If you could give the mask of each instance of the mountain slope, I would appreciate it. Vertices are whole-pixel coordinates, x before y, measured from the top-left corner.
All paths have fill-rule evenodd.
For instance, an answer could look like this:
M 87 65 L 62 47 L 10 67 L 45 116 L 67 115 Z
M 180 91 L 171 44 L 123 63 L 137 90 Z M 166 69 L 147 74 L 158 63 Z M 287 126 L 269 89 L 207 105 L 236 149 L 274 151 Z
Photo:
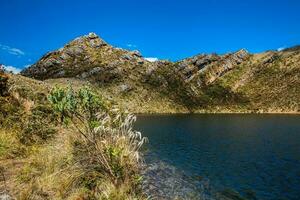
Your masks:
M 113 47 L 93 33 L 75 39 L 59 50 L 46 54 L 35 64 L 21 72 L 22 75 L 42 80 L 52 84 L 68 84 L 83 85 L 87 83 L 91 84 L 107 97 L 112 98 L 122 106 L 134 112 L 153 112 L 157 113 L 166 112 L 299 112 L 300 92 L 299 88 L 300 72 L 299 60 L 300 52 L 298 47 L 290 48 L 280 52 L 271 51 L 259 54 L 249 54 L 245 49 L 223 55 L 211 54 L 207 55 L 201 54 L 176 62 L 164 61 L 150 62 L 143 58 L 138 51 L 130 51 Z

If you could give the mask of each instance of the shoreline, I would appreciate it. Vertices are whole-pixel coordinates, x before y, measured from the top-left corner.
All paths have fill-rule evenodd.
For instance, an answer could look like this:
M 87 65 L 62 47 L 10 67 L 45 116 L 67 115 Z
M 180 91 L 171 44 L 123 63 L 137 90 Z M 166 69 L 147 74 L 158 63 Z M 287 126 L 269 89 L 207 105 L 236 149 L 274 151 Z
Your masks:
M 237 114 L 244 115 L 253 115 L 251 114 L 258 115 L 300 115 L 300 112 L 160 112 L 162 113 L 156 112 L 133 112 L 134 114 L 139 116 L 148 115 L 185 115 L 202 114 L 204 115 L 209 114 L 222 114 L 226 115 L 228 114 L 239 115 Z

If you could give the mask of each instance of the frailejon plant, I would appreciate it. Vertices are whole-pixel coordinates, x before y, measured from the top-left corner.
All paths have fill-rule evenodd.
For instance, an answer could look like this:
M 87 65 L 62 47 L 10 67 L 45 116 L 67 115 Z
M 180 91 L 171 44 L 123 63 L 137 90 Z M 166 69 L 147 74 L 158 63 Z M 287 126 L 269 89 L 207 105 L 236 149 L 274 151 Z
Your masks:
M 90 88 L 86 87 L 80 89 L 76 91 L 70 87 L 66 88 L 55 87 L 50 93 L 49 99 L 54 109 L 60 116 L 61 121 L 68 125 L 73 125 L 78 136 L 74 143 L 74 159 L 85 173 L 81 178 L 83 184 L 88 188 L 92 190 L 97 194 L 102 195 L 103 185 L 102 186 L 103 179 L 108 180 L 116 187 L 124 187 L 125 184 L 130 187 L 128 193 L 134 192 L 138 188 L 137 179 L 140 173 L 142 159 L 140 155 L 140 149 L 146 140 L 146 138 L 132 128 L 136 118 L 134 115 L 121 111 L 106 101 L 99 95 L 93 92 Z

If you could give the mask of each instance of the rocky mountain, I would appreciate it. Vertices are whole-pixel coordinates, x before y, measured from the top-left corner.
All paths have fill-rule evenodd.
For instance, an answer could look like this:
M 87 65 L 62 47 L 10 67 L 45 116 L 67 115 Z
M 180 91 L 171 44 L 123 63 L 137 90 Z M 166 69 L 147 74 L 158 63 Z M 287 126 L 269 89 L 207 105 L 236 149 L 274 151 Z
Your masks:
M 46 54 L 38 62 L 21 72 L 25 76 L 45 81 L 51 84 L 65 84 L 82 85 L 88 82 L 96 89 L 122 106 L 134 112 L 299 112 L 300 96 L 300 52 L 299 47 L 290 48 L 283 51 L 270 51 L 258 54 L 251 54 L 244 49 L 223 55 L 211 54 L 200 54 L 177 62 L 163 61 L 149 62 L 137 51 L 130 51 L 111 46 L 94 33 L 77 38 L 58 50 Z

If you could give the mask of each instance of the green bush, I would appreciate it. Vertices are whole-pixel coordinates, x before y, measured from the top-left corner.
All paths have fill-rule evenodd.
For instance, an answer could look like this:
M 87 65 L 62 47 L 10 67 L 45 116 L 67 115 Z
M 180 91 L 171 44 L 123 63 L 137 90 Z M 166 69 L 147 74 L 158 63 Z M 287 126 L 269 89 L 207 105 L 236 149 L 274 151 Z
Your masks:
M 79 164 L 80 170 L 84 174 L 77 179 L 85 187 L 95 192 L 95 198 L 103 199 L 103 182 L 108 181 L 113 185 L 112 187 L 117 189 L 126 188 L 128 194 L 137 192 L 139 187 L 139 182 L 136 177 L 140 177 L 141 158 L 139 150 L 146 140 L 140 133 L 132 129 L 132 125 L 136 118 L 132 115 L 125 112 L 121 112 L 87 87 L 75 91 L 70 87 L 65 89 L 56 87 L 50 92 L 49 99 L 54 109 L 60 116 L 61 121 L 70 126 L 74 127 L 75 133 L 73 150 L 74 162 Z

